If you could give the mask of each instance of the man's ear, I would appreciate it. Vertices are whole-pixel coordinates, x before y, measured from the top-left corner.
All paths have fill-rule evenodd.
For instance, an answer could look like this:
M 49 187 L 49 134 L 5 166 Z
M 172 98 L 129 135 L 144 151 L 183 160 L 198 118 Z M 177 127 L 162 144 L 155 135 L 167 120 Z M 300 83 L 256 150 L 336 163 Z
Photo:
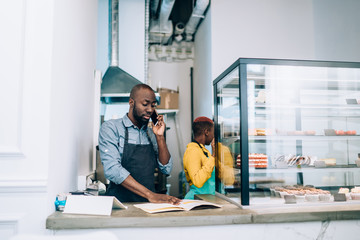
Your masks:
M 130 107 L 134 107 L 134 101 L 131 97 L 129 100 L 129 103 Z

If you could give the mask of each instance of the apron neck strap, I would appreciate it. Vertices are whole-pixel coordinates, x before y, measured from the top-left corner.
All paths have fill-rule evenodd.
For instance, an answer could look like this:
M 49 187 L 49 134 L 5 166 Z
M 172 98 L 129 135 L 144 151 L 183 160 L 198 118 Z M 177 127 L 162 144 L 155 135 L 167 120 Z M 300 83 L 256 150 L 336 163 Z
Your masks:
M 124 122 L 122 122 L 125 129 L 125 141 L 127 144 L 128 140 L 128 129 L 125 125 Z M 153 146 L 153 144 L 150 137 L 148 132 L 149 128 L 147 128 L 146 133 L 149 143 Z
M 208 158 L 209 157 L 207 152 L 203 149 L 200 143 L 194 140 L 194 142 L 198 144 L 201 149 L 206 157 Z

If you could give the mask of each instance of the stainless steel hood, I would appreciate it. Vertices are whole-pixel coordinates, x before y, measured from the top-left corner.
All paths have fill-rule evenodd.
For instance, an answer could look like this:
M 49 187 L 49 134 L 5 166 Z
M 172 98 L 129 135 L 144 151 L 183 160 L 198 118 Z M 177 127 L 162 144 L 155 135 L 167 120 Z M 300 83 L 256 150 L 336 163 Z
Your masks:
M 103 77 L 101 87 L 101 101 L 107 103 L 128 102 L 130 94 L 132 87 L 138 84 L 143 83 L 125 71 L 118 67 L 119 58 L 119 54 L 118 50 L 119 46 L 119 29 L 118 4 L 118 0 L 110 0 L 109 3 L 109 16 L 110 22 L 109 26 L 110 58 L 110 65 Z
M 142 83 L 128 73 L 117 66 L 110 66 L 107 70 L 103 78 L 101 88 L 101 100 L 106 103 L 128 102 L 130 94 L 132 87 L 138 84 Z

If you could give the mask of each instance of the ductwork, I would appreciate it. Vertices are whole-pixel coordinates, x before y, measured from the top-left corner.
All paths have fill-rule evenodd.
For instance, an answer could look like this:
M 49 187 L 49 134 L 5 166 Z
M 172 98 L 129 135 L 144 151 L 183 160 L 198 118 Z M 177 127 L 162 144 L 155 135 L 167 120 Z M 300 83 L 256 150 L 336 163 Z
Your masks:
M 149 38 L 150 43 L 160 43 L 164 44 L 168 43 L 169 40 L 172 35 L 173 31 L 173 26 L 172 21 L 168 20 L 173 7 L 175 0 L 162 0 L 159 16 L 157 20 L 153 20 L 151 25 L 150 28 L 150 40 Z
M 209 4 L 209 0 L 197 0 L 192 14 L 188 22 L 185 27 L 186 41 L 192 41 L 194 33 L 195 33 L 198 25 L 202 17 L 203 18 L 204 18 L 204 14 Z
M 106 103 L 127 102 L 129 98 L 131 89 L 136 85 L 143 83 L 125 71 L 118 67 L 119 61 L 119 28 L 118 5 L 118 0 L 111 0 L 109 4 L 109 8 L 110 22 L 109 26 L 110 54 L 110 65 L 103 77 L 101 87 L 101 100 Z
M 155 16 L 156 14 L 159 3 L 160 0 L 152 0 L 151 3 L 151 12 L 152 16 Z

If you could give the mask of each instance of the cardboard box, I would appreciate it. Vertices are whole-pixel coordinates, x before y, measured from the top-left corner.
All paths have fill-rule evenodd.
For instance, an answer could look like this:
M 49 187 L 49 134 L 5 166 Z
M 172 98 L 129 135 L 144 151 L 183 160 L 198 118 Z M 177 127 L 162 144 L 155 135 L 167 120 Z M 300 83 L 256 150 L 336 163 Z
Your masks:
M 179 92 L 174 90 L 163 88 L 159 88 L 161 89 L 157 89 L 157 91 L 160 95 L 160 104 L 156 107 L 159 109 L 178 109 L 179 107 Z

